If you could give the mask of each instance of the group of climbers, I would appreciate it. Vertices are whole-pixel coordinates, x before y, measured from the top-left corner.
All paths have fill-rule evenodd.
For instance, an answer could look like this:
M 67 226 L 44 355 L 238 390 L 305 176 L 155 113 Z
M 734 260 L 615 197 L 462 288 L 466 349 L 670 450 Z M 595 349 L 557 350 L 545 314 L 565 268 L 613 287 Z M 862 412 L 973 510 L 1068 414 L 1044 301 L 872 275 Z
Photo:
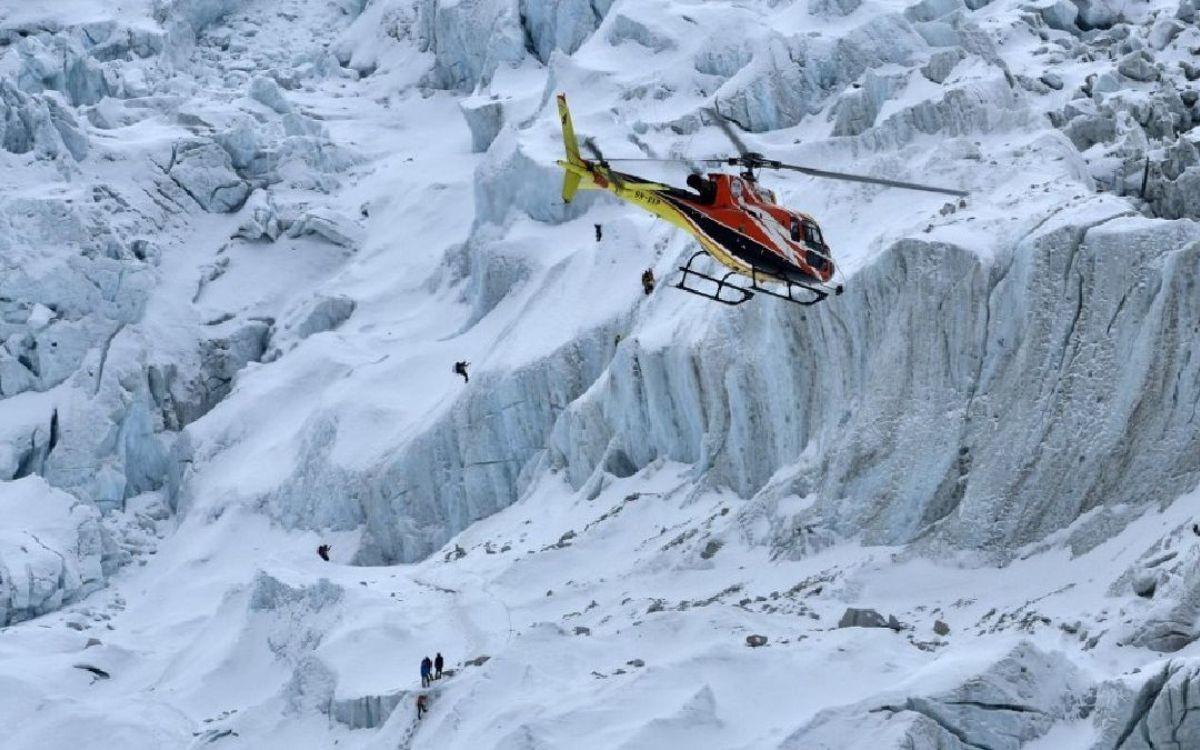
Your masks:
M 439 651 L 432 660 L 426 655 L 420 663 L 421 680 L 423 689 L 429 687 L 433 680 L 440 680 L 443 675 L 444 660 Z M 426 694 L 422 693 L 416 697 L 417 718 L 420 719 L 428 709 L 428 698 Z
M 441 679 L 443 670 L 444 662 L 442 655 L 438 652 L 432 661 L 427 655 L 422 661 L 420 665 L 420 669 L 423 687 L 427 687 L 434 679 Z
M 444 659 L 441 653 L 437 652 L 433 660 L 425 655 L 420 664 L 420 671 L 422 688 L 428 688 L 433 680 L 439 680 L 443 677 Z M 416 696 L 417 717 L 419 720 L 428 709 L 428 696 L 422 693 Z M 330 561 L 329 553 L 333 547 L 327 543 L 323 543 L 318 546 L 317 551 L 318 556 L 326 562 Z

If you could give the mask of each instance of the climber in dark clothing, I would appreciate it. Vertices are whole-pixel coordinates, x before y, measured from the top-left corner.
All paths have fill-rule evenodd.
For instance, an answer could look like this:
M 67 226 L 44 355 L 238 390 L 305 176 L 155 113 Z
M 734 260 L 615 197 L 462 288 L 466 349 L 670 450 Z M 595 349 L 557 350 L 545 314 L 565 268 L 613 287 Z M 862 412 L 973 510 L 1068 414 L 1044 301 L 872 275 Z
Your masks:
M 647 268 L 643 273 L 641 277 L 641 281 L 645 295 L 650 295 L 653 291 L 655 287 L 655 277 L 652 269 Z
M 428 687 L 431 681 L 432 662 L 428 656 L 425 656 L 422 661 L 420 667 L 422 683 L 422 687 Z
M 602 238 L 602 224 L 594 224 L 595 232 L 595 238 L 596 242 L 600 242 Z
M 428 697 L 424 694 L 419 694 L 416 699 L 417 718 L 421 719 L 424 713 L 428 711 Z
M 465 382 L 469 383 L 469 378 L 467 370 L 470 363 L 466 361 L 459 361 L 454 364 L 453 372 L 463 377 Z
M 330 561 L 329 554 L 331 550 L 331 545 L 327 544 L 321 544 L 317 549 L 317 553 L 321 558 L 323 560 L 327 562 Z
M 434 662 L 435 674 L 435 679 L 441 679 L 443 670 L 444 661 L 442 656 L 439 651 L 436 655 Z

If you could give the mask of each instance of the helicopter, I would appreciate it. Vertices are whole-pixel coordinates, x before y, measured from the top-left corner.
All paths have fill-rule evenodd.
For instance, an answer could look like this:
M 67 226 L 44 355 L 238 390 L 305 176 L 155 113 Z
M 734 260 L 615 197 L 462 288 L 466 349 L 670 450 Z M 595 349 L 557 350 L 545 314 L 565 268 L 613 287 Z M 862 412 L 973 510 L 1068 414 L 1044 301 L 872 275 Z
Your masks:
M 567 159 L 556 162 L 565 171 L 561 198 L 569 204 L 579 189 L 606 190 L 693 235 L 701 246 L 679 270 L 683 273 L 673 287 L 729 306 L 741 305 L 760 293 L 805 306 L 814 305 L 844 291 L 844 283 L 834 280 L 840 274 L 817 222 L 810 215 L 779 206 L 773 191 L 759 184 L 757 172 L 765 169 L 788 170 L 811 176 L 967 197 L 966 191 L 787 164 L 748 149 L 726 119 L 713 109 L 708 113 L 737 150 L 737 155 L 714 159 L 606 159 L 590 137 L 583 142 L 592 159 L 582 158 L 565 95 L 558 93 L 557 104 Z M 678 162 L 742 167 L 741 173 L 710 172 L 706 177 L 694 172 L 686 179 L 690 190 L 673 187 L 612 169 L 611 162 Z M 696 262 L 708 255 L 727 270 L 718 277 L 699 268 Z

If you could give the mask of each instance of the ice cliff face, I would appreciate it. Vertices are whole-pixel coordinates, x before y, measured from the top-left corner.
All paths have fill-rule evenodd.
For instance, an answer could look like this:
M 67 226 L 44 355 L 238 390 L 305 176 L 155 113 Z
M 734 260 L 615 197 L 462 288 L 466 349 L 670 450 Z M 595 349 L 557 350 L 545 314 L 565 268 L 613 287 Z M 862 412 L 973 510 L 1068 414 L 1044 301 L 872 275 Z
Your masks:
M 109 621 L 78 600 L 127 575 L 170 600 L 162 630 L 180 626 L 160 679 L 185 707 L 158 722 L 173 738 L 232 739 L 192 725 L 218 713 L 209 689 L 236 696 L 249 738 L 271 734 L 269 717 L 377 730 L 379 746 L 422 742 L 404 710 L 412 695 L 353 665 L 448 619 L 462 624 L 462 648 L 504 649 L 446 690 L 444 726 L 467 746 L 558 747 L 552 723 L 578 716 L 600 688 L 569 683 L 544 721 L 516 722 L 470 675 L 525 685 L 527 664 L 572 638 L 572 667 L 607 657 L 618 636 L 661 614 L 660 645 L 695 627 L 686 613 L 720 608 L 712 629 L 737 633 L 769 623 L 772 648 L 810 638 L 821 655 L 855 644 L 881 660 L 893 648 L 805 627 L 891 585 L 888 568 L 948 558 L 1009 578 L 1046 575 L 1029 557 L 1062 556 L 1053 592 L 1019 590 L 988 611 L 972 578 L 919 589 L 937 604 L 896 603 L 910 682 L 841 687 L 750 741 L 729 717 L 737 701 L 717 675 L 675 686 L 670 668 L 643 679 L 672 696 L 634 729 L 596 738 L 606 748 L 714 741 L 725 747 L 1018 747 L 1084 725 L 1091 748 L 1155 747 L 1195 735 L 1187 705 L 1200 615 L 1194 536 L 1177 499 L 1200 484 L 1200 368 L 1192 353 L 1200 336 L 1200 157 L 1196 10 L 1191 2 L 843 1 L 719 3 L 495 0 L 159 0 L 120 10 L 97 0 L 73 10 L 0 9 L 0 212 L 0 517 L 0 568 L 0 627 L 58 611 L 78 631 Z M 846 294 L 806 311 L 761 298 L 730 311 L 670 290 L 674 267 L 695 250 L 685 237 L 599 195 L 563 205 L 554 91 L 567 91 L 580 129 L 613 156 L 709 156 L 729 151 L 706 110 L 713 105 L 757 148 L 788 161 L 957 185 L 973 191 L 965 205 L 841 184 L 770 177 L 783 202 L 818 216 L 847 275 Z M 908 624 L 933 613 L 987 646 L 986 657 L 939 677 L 941 641 Z M 318 537 L 335 540 L 334 582 L 301 567 Z M 438 610 L 441 620 L 393 622 L 396 597 Z M 412 580 L 388 590 L 376 566 L 425 561 Z M 196 574 L 202 606 L 154 586 Z M 645 664 L 633 653 L 587 678 L 622 680 Z M 1113 647 L 1142 654 L 1080 669 L 1085 652 Z M 755 659 L 738 652 L 679 653 L 679 663 Z M 649 265 L 661 288 L 643 297 L 637 278 Z M 895 546 L 876 559 L 855 544 Z M 469 359 L 469 384 L 449 371 Z

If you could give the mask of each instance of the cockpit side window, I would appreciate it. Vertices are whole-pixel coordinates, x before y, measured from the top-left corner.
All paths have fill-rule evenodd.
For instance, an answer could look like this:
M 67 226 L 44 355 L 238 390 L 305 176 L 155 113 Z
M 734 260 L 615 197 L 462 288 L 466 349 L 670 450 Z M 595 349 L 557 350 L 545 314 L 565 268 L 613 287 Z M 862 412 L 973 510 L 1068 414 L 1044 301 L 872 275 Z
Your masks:
M 807 243 L 815 245 L 823 245 L 823 239 L 819 229 L 814 222 L 805 221 L 803 225 L 805 240 Z
M 802 241 L 800 222 L 796 217 L 792 217 L 790 224 L 790 236 L 792 241 L 798 242 Z

